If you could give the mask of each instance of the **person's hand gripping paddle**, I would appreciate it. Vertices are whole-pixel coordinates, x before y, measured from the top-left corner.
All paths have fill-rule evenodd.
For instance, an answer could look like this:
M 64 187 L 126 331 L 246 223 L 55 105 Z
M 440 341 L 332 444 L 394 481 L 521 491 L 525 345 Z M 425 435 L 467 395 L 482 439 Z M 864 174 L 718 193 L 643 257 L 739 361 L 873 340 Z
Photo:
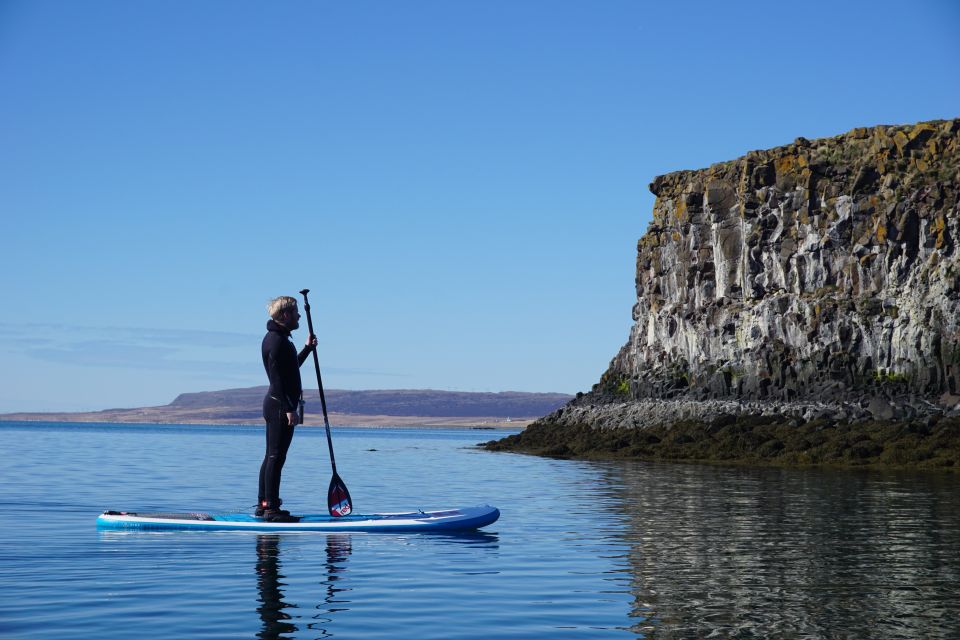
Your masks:
M 351 497 L 345 484 L 338 474 L 335 461 L 330 427 L 325 400 L 317 352 L 317 348 L 313 348 L 313 355 L 325 428 L 333 475 L 328 490 L 328 509 L 331 516 L 340 517 L 349 515 L 353 510 Z M 304 308 L 306 312 L 308 327 L 311 336 L 315 335 L 312 322 L 309 302 L 307 296 L 309 289 L 304 289 L 300 291 L 304 299 Z

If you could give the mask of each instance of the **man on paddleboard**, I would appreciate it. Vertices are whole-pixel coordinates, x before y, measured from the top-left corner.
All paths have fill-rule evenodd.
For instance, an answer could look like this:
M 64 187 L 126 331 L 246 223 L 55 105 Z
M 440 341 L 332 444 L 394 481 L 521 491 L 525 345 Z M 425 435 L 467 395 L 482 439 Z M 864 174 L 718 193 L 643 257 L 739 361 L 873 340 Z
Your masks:
M 302 421 L 302 386 L 299 368 L 317 345 L 317 338 L 313 335 L 308 336 L 305 346 L 298 353 L 291 339 L 291 333 L 298 328 L 300 316 L 297 300 L 287 295 L 272 299 L 267 308 L 270 318 L 267 324 L 267 332 L 262 342 L 262 354 L 263 364 L 269 380 L 269 388 L 263 402 L 263 414 L 266 424 L 266 450 L 259 477 L 258 504 L 254 515 L 273 522 L 296 522 L 298 519 L 285 510 L 280 509 L 281 501 L 279 494 L 282 470 L 293 435 L 295 426 Z

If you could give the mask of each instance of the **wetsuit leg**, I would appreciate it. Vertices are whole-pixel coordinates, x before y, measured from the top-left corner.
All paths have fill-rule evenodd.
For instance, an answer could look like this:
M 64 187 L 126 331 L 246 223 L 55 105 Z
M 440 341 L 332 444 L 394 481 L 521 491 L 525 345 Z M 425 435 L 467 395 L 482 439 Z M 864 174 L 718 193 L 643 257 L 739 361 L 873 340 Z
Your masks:
M 286 415 L 280 410 L 279 404 L 268 397 L 264 402 L 264 417 L 266 424 L 266 447 L 264 459 L 261 466 L 259 484 L 259 504 L 274 508 L 279 508 L 280 504 L 279 490 L 282 470 L 293 435 L 294 427 L 287 425 Z

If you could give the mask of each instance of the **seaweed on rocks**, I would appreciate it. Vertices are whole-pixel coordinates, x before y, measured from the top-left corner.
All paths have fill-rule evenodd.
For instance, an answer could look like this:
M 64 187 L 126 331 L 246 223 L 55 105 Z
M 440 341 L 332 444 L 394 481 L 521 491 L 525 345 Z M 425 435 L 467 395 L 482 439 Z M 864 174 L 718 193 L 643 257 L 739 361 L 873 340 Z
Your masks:
M 623 459 L 792 466 L 827 466 L 888 469 L 899 468 L 960 470 L 960 418 L 927 419 L 892 422 L 868 421 L 844 425 L 830 419 L 819 419 L 799 424 L 797 420 L 776 416 L 743 415 L 723 417 L 709 422 L 693 420 L 642 428 L 630 427 L 599 428 L 584 424 L 558 424 L 539 420 L 520 433 L 482 444 L 489 451 L 515 452 L 562 458 L 599 459 Z

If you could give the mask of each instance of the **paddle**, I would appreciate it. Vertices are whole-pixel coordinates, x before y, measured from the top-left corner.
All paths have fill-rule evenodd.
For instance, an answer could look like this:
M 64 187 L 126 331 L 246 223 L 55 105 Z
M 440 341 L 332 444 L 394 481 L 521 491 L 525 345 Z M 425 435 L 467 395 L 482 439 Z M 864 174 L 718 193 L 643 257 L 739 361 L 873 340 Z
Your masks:
M 352 511 L 352 501 L 348 490 L 343 481 L 338 475 L 335 461 L 331 434 L 317 352 L 315 347 L 312 352 L 314 361 L 325 428 L 333 475 L 328 490 L 328 509 L 330 514 L 335 517 L 348 516 Z M 315 336 L 310 310 L 310 306 L 307 296 L 309 289 L 304 289 L 300 291 L 303 296 L 309 331 L 311 336 Z

